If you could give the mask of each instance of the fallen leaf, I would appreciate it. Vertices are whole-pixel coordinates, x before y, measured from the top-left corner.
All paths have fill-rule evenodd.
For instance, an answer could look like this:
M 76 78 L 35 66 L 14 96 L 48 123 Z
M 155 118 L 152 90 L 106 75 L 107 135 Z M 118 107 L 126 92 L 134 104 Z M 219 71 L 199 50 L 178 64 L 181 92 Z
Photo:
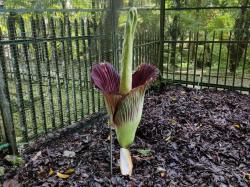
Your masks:
M 57 172 L 57 176 L 62 179 L 66 179 L 69 178 L 70 175 L 66 174 L 63 174 L 59 172 Z
M 75 172 L 75 169 L 74 168 L 70 168 L 64 173 L 67 174 L 71 174 Z
M 53 169 L 51 168 L 50 167 L 49 174 L 49 175 L 53 175 L 54 173 Z
M 181 95 L 185 95 L 187 93 L 185 91 L 181 91 L 180 93 Z
M 3 158 L 14 165 L 22 165 L 20 164 L 24 163 L 23 159 L 21 159 L 23 158 L 15 155 L 7 155 Z
M 157 166 L 157 172 L 165 172 L 166 171 L 165 168 L 159 166 L 158 168 Z
M 110 134 L 109 136 L 108 134 L 107 140 L 109 141 L 111 138 Z
M 176 101 L 177 100 L 175 96 L 171 96 L 170 98 L 172 101 Z
M 160 176 L 163 177 L 167 174 L 164 172 L 160 172 Z
M 5 168 L 2 166 L 0 166 L 0 177 L 4 175 L 5 171 Z
M 174 119 L 171 120 L 171 125 L 176 125 L 177 123 L 178 122 Z
M 241 127 L 240 124 L 236 123 L 235 125 L 234 123 L 234 127 L 239 129 Z
M 171 136 L 169 136 L 163 140 L 167 141 L 165 142 L 169 142 L 171 140 Z
M 245 177 L 246 180 L 250 181 L 250 173 L 245 173 L 244 177 Z
M 42 153 L 40 150 L 39 152 L 37 152 L 35 156 L 32 158 L 30 159 L 33 161 L 37 160 L 40 155 L 41 157 Z
M 70 151 L 66 150 L 63 152 L 63 156 L 73 158 L 71 157 L 75 157 L 76 153 L 74 151 Z
M 39 168 L 38 175 L 44 177 L 46 174 L 47 176 L 47 171 L 42 167 L 44 166 L 40 166 Z

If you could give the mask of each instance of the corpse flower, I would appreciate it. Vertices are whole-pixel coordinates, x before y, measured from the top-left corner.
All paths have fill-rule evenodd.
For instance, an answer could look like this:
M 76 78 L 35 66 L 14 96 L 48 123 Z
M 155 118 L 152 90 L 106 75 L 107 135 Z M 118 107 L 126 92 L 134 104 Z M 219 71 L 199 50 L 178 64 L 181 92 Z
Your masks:
M 120 152 L 120 167 L 122 175 L 131 175 L 133 166 L 131 156 L 128 148 L 133 143 L 138 125 L 141 119 L 145 92 L 149 84 L 157 78 L 157 70 L 155 66 L 147 64 L 141 64 L 132 75 L 133 42 L 137 19 L 137 10 L 134 8 L 130 8 L 128 16 L 124 36 L 121 64 L 122 65 L 120 75 L 118 73 L 111 64 L 105 62 L 103 63 L 97 64 L 92 68 L 91 77 L 93 84 L 103 93 L 108 114 L 110 115 L 110 120 L 111 124 L 115 129 L 118 141 L 121 147 Z

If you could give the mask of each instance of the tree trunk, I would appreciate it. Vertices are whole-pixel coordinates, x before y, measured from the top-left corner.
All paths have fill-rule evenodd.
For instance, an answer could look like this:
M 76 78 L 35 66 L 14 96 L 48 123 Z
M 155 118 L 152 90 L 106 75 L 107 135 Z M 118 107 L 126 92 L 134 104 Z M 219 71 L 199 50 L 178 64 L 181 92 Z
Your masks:
M 234 32 L 234 39 L 240 42 L 235 43 L 231 43 L 229 47 L 229 53 L 230 51 L 229 58 L 229 68 L 230 72 L 235 72 L 237 68 L 244 53 L 244 51 L 247 45 L 246 43 L 242 43 L 242 41 L 246 41 L 249 39 L 250 31 L 249 32 L 250 24 L 250 10 L 249 10 L 245 7 L 244 6 L 246 6 L 249 4 L 249 0 L 243 0 L 241 5 L 244 7 L 242 7 L 240 11 L 240 15 L 238 17 L 235 21 Z
M 128 6 L 131 7 L 133 6 L 134 2 L 134 0 L 129 0 Z
M 119 14 L 117 10 L 117 9 L 121 8 L 123 4 L 123 0 L 114 0 L 113 3 L 113 9 L 116 11 L 108 11 L 105 16 L 104 20 L 103 29 L 104 34 L 107 35 L 105 40 L 103 41 L 102 46 L 102 50 L 103 48 L 106 52 L 105 59 L 103 60 L 110 62 L 111 62 L 112 52 L 111 53 L 112 45 L 112 39 L 111 35 L 113 27 L 112 22 L 112 16 L 114 19 L 114 24 L 115 28 L 113 29 L 116 29 L 118 24 Z M 114 15 L 112 15 L 112 12 L 114 12 Z
M 181 32 L 180 31 L 181 27 L 180 29 L 179 22 L 180 16 L 181 15 L 178 14 L 174 15 L 173 21 L 171 26 L 170 27 L 170 35 L 172 43 L 171 44 L 170 62 L 170 63 L 173 69 L 175 69 L 176 65 L 176 61 L 175 63 L 176 57 L 176 42 L 178 38 L 179 37 Z M 178 8 L 182 7 L 181 6 L 180 0 L 175 0 L 176 7 Z
M 11 110 L 10 99 L 8 90 L 8 86 L 6 70 L 6 63 L 4 50 L 3 46 L 0 46 L 0 105 L 2 120 L 3 124 L 1 124 L 1 131 L 2 131 L 4 138 L 10 145 L 10 152 L 13 154 L 17 154 L 16 139 L 15 131 L 12 114 Z M 0 29 L 0 40 L 2 40 L 2 33 Z

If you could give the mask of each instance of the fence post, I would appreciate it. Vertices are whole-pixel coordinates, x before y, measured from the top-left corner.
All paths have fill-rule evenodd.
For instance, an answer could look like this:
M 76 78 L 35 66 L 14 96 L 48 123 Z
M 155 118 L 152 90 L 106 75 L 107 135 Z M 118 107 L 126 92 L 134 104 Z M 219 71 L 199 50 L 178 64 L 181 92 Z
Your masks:
M 17 106 L 19 114 L 19 121 L 20 127 L 22 134 L 23 139 L 26 143 L 28 140 L 28 134 L 26 121 L 26 117 L 24 101 L 23 94 L 21 77 L 20 73 L 19 62 L 18 53 L 17 44 L 10 44 L 11 59 L 13 67 L 15 80 L 16 86 L 17 102 Z M 7 20 L 7 24 L 9 40 L 15 40 L 16 38 L 16 30 L 15 26 L 16 18 L 16 14 L 12 12 L 10 12 L 10 14 Z
M 112 16 L 111 20 L 112 28 L 112 58 L 113 64 L 117 69 L 119 66 L 119 62 L 118 62 L 116 54 L 117 54 L 116 49 L 117 51 L 116 42 L 116 33 L 115 12 L 116 11 L 115 8 L 114 1 L 116 0 L 110 0 L 111 5 L 110 8 L 111 6 Z
M 159 47 L 160 47 L 159 52 L 159 69 L 161 74 L 160 78 L 160 82 L 162 80 L 163 76 L 163 71 L 164 55 L 164 35 L 165 19 L 165 0 L 161 0 L 160 9 L 160 30 Z
M 10 108 L 10 104 L 8 98 L 8 97 L 6 94 L 6 90 L 5 83 L 3 75 L 3 70 L 1 65 L 0 67 L 0 107 L 2 110 L 2 115 L 4 127 L 5 133 L 7 140 L 11 147 L 11 150 L 12 154 L 17 154 L 16 139 L 16 138 L 12 116 Z

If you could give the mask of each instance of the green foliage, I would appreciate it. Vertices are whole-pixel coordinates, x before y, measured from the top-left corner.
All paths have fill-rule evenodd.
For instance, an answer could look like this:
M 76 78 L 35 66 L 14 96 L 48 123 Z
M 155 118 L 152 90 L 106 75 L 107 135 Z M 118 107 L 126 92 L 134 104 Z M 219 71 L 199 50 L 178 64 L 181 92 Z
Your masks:
M 141 155 L 145 157 L 151 155 L 151 150 L 149 149 L 137 149 L 137 152 L 141 154 Z

